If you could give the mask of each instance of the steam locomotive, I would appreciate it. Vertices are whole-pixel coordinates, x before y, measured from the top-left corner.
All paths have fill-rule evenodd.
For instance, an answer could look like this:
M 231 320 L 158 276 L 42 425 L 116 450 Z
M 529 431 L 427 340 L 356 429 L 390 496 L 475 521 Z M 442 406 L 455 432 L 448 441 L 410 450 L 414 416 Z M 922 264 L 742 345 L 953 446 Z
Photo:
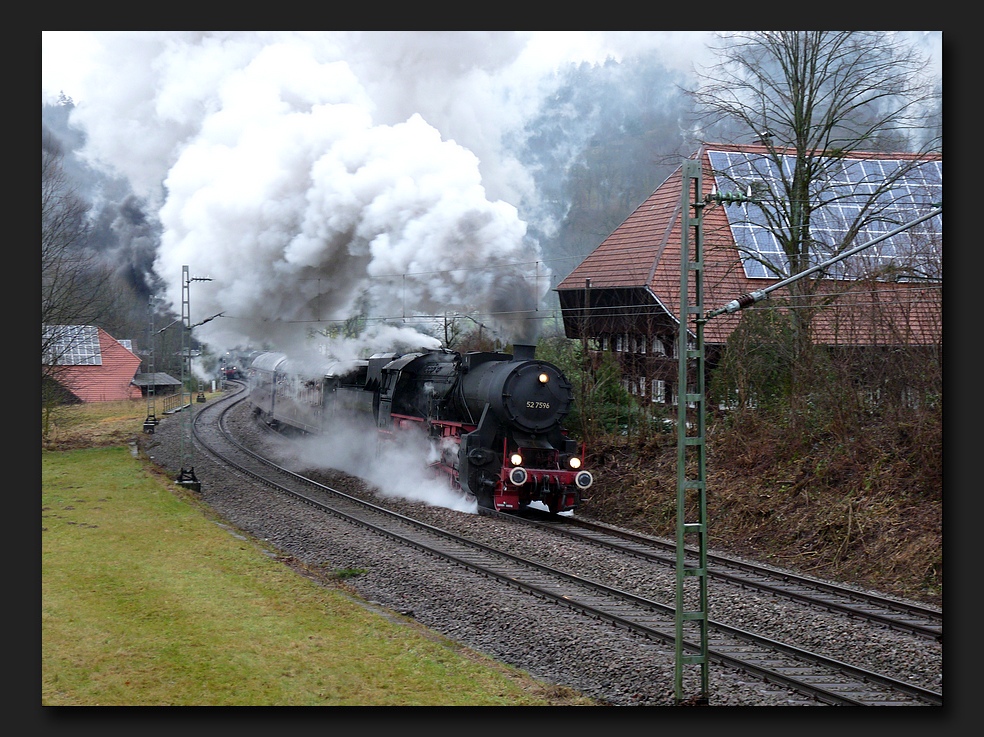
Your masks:
M 254 412 L 270 425 L 284 425 L 310 433 L 325 433 L 335 421 L 359 419 L 384 439 L 402 432 L 424 432 L 433 451 L 432 469 L 484 508 L 506 511 L 543 508 L 554 514 L 571 514 L 579 504 L 581 493 L 592 485 L 593 475 L 582 467 L 583 451 L 560 424 L 571 408 L 573 394 L 570 383 L 558 366 L 534 358 L 535 345 L 517 345 L 513 354 L 494 352 L 457 353 L 444 348 L 404 354 L 382 353 L 363 360 L 312 363 L 289 358 L 283 353 L 262 353 L 254 359 L 248 372 L 249 396 Z

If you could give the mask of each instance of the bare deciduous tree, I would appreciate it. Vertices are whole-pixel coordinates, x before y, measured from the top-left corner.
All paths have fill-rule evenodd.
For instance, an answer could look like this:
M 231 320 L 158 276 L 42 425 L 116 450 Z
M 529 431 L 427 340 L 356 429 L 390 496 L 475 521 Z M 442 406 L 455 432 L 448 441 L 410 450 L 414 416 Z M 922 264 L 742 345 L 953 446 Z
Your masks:
M 869 223 L 885 220 L 892 190 L 920 161 L 906 162 L 875 183 L 868 181 L 846 194 L 838 174 L 844 152 L 885 150 L 886 145 L 897 151 L 904 145 L 912 152 L 926 140 L 925 127 L 936 129 L 939 90 L 925 74 L 929 62 L 910 45 L 890 33 L 837 31 L 762 31 L 721 35 L 720 62 L 708 73 L 699 74 L 700 86 L 692 93 L 704 123 L 739 122 L 766 149 L 772 175 L 755 184 L 762 187 L 752 195 L 757 202 L 757 212 L 782 248 L 788 262 L 763 264 L 777 279 L 792 276 L 855 245 L 854 238 Z M 820 278 L 796 280 L 789 285 L 790 300 L 798 307 L 791 313 L 795 352 L 808 353 L 812 315 L 827 299 L 818 294 Z M 850 222 L 844 222 L 839 243 L 819 242 L 810 225 L 818 209 L 836 204 L 846 196 L 863 203 L 853 208 Z M 762 255 L 750 252 L 742 255 L 760 260 Z M 938 138 L 931 145 L 941 148 Z
M 42 141 L 41 206 L 41 350 L 42 408 L 48 411 L 59 399 L 57 376 L 65 368 L 60 364 L 61 354 L 72 348 L 57 331 L 44 331 L 44 326 L 94 324 L 104 312 L 107 304 L 107 290 L 103 287 L 110 275 L 85 246 L 89 229 L 88 206 L 72 187 L 62 165 L 63 157 L 56 144 L 50 137 L 44 136 Z

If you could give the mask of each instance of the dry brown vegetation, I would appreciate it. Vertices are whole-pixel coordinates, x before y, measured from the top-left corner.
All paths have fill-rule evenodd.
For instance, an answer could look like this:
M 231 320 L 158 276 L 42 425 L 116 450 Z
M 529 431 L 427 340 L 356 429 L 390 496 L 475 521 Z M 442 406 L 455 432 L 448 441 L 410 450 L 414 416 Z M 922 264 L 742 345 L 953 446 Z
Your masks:
M 900 429 L 881 433 L 871 432 L 848 443 L 819 442 L 804 451 L 776 433 L 761 427 L 708 435 L 707 490 L 710 547 L 823 578 L 845 581 L 932 604 L 942 605 L 942 461 L 914 448 Z M 671 539 L 676 533 L 677 436 L 667 433 L 643 440 L 611 444 L 594 449 L 596 480 L 581 510 L 585 515 Z
M 43 450 L 70 450 L 83 448 L 125 445 L 143 432 L 143 424 L 148 415 L 148 403 L 146 399 L 137 399 L 95 403 L 61 405 L 51 408 L 46 435 L 42 424 L 41 446 Z M 158 419 L 162 419 L 161 399 L 152 408 Z M 205 392 L 206 399 L 212 398 L 216 394 Z

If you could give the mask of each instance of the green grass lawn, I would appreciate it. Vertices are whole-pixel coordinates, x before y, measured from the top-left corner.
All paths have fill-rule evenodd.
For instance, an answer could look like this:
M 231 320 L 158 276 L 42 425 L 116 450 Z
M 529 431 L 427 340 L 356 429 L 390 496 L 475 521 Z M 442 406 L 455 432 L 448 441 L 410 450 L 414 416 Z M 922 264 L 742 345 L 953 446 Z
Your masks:
M 339 588 L 326 587 L 297 573 L 264 553 L 255 542 L 233 534 L 214 520 L 178 486 L 153 471 L 124 445 L 42 453 L 41 680 L 43 705 L 590 705 L 590 701 L 567 689 L 538 683 L 527 675 L 464 648 L 414 624 L 370 610 Z

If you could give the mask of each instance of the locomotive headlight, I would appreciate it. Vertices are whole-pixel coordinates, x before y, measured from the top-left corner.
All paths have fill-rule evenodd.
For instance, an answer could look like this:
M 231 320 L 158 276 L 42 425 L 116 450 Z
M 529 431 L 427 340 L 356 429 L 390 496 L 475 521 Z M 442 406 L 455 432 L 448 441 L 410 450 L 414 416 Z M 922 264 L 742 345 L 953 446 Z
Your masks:
M 549 382 L 549 376 L 546 372 L 542 372 L 538 375 L 538 379 L 541 384 L 545 384 Z
M 586 471 L 580 471 L 575 478 L 575 482 L 578 487 L 583 490 L 589 488 L 593 482 L 593 478 L 590 472 Z
M 514 467 L 509 474 L 509 481 L 516 486 L 521 486 L 525 484 L 528 478 L 528 474 L 525 468 L 519 467 Z
M 514 466 L 518 466 L 522 465 L 523 461 L 521 454 L 517 453 L 513 453 L 510 457 L 510 461 Z
M 570 467 L 575 470 L 581 468 L 582 462 L 580 458 L 576 456 L 571 456 L 568 461 Z

